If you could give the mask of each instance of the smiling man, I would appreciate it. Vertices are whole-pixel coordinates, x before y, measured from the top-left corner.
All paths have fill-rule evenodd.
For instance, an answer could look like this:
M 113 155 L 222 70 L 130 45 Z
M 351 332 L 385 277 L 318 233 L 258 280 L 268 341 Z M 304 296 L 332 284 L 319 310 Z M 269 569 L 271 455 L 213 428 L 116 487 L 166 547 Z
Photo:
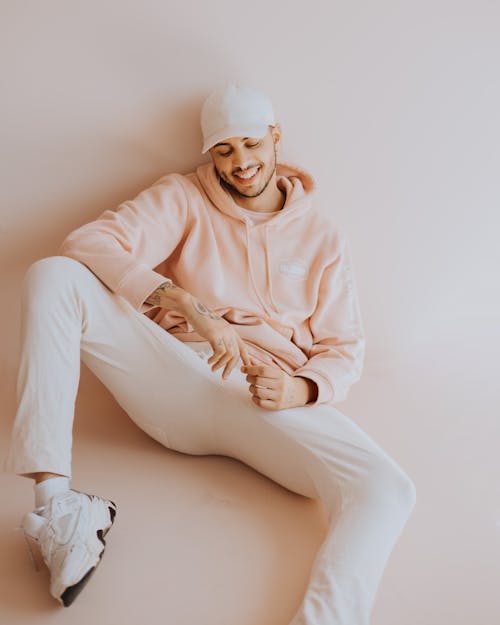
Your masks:
M 167 173 L 133 198 L 67 234 L 57 255 L 35 261 L 25 275 L 21 305 L 22 349 L 18 381 L 18 405 L 5 470 L 34 479 L 35 508 L 23 517 L 21 527 L 40 549 L 50 573 L 50 592 L 62 605 L 69 606 L 93 574 L 104 553 L 104 537 L 113 524 L 117 508 L 114 501 L 70 488 L 72 431 L 81 360 L 94 372 L 136 424 L 165 447 L 189 454 L 221 454 L 238 459 L 295 493 L 321 500 L 328 511 L 329 530 L 315 560 L 301 604 L 290 625 L 368 625 L 379 582 L 391 552 L 415 504 L 415 486 L 403 469 L 348 417 L 336 408 L 362 374 L 364 336 L 348 242 L 329 214 L 317 205 L 313 176 L 303 168 L 277 159 L 281 132 L 269 98 L 252 87 L 230 84 L 214 90 L 202 105 L 203 152 L 211 158 L 188 174 Z
M 280 127 L 277 123 L 274 127 L 270 127 L 265 136 L 259 139 L 248 137 L 234 137 L 218 143 L 209 150 L 221 184 L 239 205 L 251 210 L 265 212 L 274 212 L 282 208 L 286 199 L 286 193 L 278 187 L 276 181 L 277 147 L 281 134 Z

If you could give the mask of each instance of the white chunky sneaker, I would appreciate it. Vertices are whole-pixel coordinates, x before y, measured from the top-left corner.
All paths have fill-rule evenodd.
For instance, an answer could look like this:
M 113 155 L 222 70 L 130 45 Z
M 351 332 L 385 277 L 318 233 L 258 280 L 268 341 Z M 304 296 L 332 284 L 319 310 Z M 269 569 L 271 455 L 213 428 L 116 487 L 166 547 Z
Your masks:
M 104 537 L 113 523 L 116 512 L 116 504 L 103 498 L 71 489 L 63 493 L 53 496 L 46 505 L 26 514 L 22 519 L 21 528 L 27 536 L 35 540 L 38 544 L 45 563 L 50 571 L 50 592 L 63 606 L 68 607 L 83 588 L 99 564 L 105 548 Z

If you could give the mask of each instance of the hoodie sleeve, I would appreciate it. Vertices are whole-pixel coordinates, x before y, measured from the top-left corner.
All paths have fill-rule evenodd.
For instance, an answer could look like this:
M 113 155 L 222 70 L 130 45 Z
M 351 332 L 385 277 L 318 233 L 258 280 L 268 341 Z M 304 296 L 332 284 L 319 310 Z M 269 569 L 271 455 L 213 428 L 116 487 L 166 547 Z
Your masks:
M 75 259 L 88 267 L 110 290 L 126 299 L 138 312 L 145 312 L 154 307 L 143 302 L 156 288 L 170 279 L 153 269 L 169 257 L 182 238 L 188 219 L 188 201 L 178 174 L 167 174 L 158 180 L 150 187 L 142 191 L 132 200 L 123 202 L 114 210 L 106 210 L 94 220 L 70 232 L 59 247 L 58 254 Z
M 348 241 L 344 234 L 337 231 L 337 253 L 331 263 L 326 266 L 321 277 L 317 306 L 309 321 L 313 342 L 307 362 L 293 373 L 294 376 L 302 376 L 312 380 L 318 385 L 318 395 L 316 400 L 306 405 L 310 406 L 324 403 L 331 404 L 339 402 L 346 398 L 350 387 L 361 378 L 365 351 L 364 329 L 360 312 Z

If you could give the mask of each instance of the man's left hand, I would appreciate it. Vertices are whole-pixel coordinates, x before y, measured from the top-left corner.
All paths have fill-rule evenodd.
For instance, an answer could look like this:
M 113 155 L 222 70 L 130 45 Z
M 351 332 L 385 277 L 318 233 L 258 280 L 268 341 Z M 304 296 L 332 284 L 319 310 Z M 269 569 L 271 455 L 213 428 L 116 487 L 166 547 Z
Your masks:
M 298 376 L 292 376 L 277 367 L 258 365 L 243 365 L 239 370 L 247 374 L 246 379 L 250 384 L 249 389 L 252 395 L 252 401 L 261 407 L 270 410 L 278 410 L 303 406 L 317 398 L 317 386 L 315 382 L 306 378 Z

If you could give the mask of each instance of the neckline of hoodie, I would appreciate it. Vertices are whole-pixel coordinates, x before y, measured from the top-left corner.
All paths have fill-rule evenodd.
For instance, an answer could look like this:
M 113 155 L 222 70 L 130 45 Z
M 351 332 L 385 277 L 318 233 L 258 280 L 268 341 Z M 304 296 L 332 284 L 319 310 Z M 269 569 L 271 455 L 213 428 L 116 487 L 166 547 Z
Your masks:
M 288 164 L 278 163 L 277 175 L 279 187 L 286 191 L 286 200 L 282 209 L 263 222 L 266 228 L 272 228 L 300 217 L 305 210 L 309 209 L 312 192 L 315 186 L 314 180 L 310 174 L 299 167 Z M 223 213 L 251 225 L 252 221 L 251 217 L 238 206 L 232 196 L 219 179 L 214 163 L 204 163 L 192 174 L 197 177 L 202 189 L 212 203 Z M 254 225 L 261 225 L 261 220 Z
M 245 208 L 238 204 L 237 205 L 239 208 L 251 217 L 259 221 L 265 221 L 265 219 L 277 214 L 281 212 L 283 208 L 276 211 L 269 212 L 257 211 Z

